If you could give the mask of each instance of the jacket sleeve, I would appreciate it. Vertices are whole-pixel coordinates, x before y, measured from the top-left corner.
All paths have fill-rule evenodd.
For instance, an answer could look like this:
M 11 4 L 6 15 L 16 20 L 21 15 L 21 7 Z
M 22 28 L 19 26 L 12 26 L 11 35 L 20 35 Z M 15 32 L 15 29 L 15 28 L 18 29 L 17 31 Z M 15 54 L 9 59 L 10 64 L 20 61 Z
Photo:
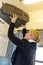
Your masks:
M 13 23 L 11 23 L 8 30 L 8 36 L 11 41 L 15 44 L 20 47 L 22 44 L 22 40 L 21 40 L 14 35 L 14 28 L 15 24 Z

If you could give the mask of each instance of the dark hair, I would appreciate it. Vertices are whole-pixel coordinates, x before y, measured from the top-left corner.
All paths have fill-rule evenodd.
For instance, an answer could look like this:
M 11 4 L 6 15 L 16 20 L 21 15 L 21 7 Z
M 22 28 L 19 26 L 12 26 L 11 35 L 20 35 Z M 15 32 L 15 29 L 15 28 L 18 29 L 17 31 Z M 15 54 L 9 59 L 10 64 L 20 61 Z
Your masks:
M 22 31 L 23 35 L 23 39 L 24 38 L 26 33 L 27 33 L 27 29 L 25 28 L 24 27 Z

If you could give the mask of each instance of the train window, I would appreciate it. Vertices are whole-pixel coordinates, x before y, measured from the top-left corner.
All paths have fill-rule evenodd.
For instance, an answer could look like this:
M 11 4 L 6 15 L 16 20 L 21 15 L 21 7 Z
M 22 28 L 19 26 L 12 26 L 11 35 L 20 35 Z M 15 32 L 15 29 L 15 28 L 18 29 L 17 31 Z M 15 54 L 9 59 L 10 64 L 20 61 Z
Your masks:
M 35 65 L 43 65 L 43 63 L 36 62 Z
M 43 65 L 43 46 L 39 46 L 38 48 L 37 46 L 36 55 L 36 60 L 35 65 Z

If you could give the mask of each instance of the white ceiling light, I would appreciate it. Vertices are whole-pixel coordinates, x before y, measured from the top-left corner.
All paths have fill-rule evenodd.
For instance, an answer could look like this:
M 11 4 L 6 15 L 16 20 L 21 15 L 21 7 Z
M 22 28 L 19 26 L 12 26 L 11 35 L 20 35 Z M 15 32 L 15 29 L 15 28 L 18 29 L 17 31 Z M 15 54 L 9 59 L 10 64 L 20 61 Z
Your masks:
M 38 2 L 43 1 L 43 0 L 19 0 L 24 4 L 30 4 Z

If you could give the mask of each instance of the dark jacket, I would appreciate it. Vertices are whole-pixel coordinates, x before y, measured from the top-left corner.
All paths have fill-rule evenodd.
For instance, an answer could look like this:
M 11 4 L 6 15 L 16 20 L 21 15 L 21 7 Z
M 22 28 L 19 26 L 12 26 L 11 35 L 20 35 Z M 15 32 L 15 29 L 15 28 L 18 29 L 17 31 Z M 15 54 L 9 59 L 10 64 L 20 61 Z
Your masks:
M 21 40 L 15 36 L 13 32 L 14 32 L 14 28 L 15 24 L 13 23 L 11 23 L 8 31 L 8 36 L 11 41 L 15 44 L 17 45 L 18 49 L 16 56 L 15 62 L 14 65 L 33 65 L 33 60 L 36 50 L 36 43 L 34 42 L 29 42 L 28 40 L 24 39 Z

